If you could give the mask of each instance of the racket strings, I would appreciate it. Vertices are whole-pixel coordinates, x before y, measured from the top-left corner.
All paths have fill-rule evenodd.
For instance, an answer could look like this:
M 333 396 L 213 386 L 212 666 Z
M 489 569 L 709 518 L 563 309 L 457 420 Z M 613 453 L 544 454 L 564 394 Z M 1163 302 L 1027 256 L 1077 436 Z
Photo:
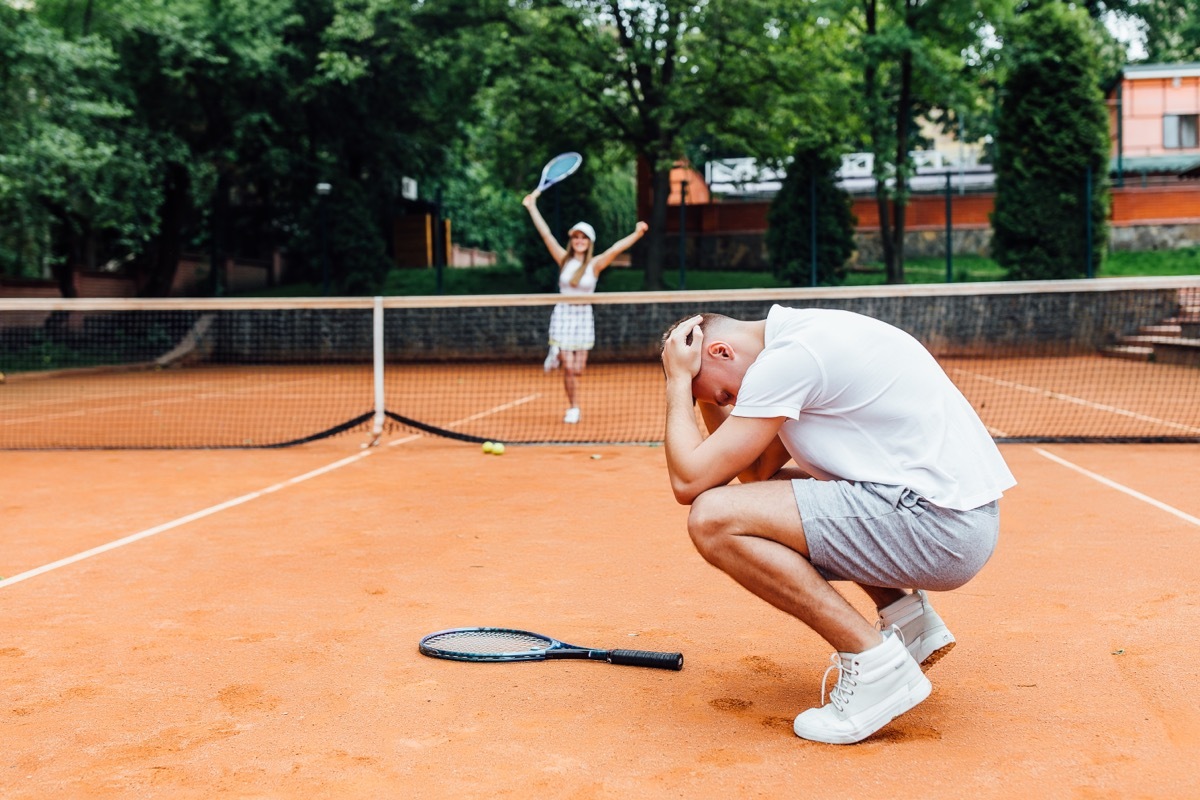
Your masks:
M 574 162 L 559 162 L 551 166 L 547 173 L 547 179 L 552 180 L 556 180 L 568 174 L 575 166 Z
M 444 652 L 467 654 L 498 654 L 545 650 L 555 643 L 551 640 L 534 634 L 515 631 L 461 631 L 448 633 L 428 639 L 426 645 Z
M 567 153 L 555 157 L 545 166 L 540 184 L 542 188 L 547 188 L 573 173 L 582 162 L 582 156 L 576 153 Z

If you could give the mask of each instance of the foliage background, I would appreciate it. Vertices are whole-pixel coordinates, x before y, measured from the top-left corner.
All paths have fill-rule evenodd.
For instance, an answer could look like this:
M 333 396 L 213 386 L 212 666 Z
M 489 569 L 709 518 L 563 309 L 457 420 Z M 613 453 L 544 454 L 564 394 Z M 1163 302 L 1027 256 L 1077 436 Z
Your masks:
M 1077 97 L 1093 96 L 1122 67 L 1126 56 L 1099 20 L 1114 13 L 1143 27 L 1147 59 L 1195 59 L 1200 53 L 1197 0 L 1069 3 L 1038 0 L 388 0 L 0 0 L 0 277 L 54 277 L 69 297 L 71 269 L 107 269 L 134 276 L 145 295 L 166 295 L 183 252 L 262 259 L 282 250 L 297 279 L 319 284 L 328 263 L 334 293 L 376 292 L 389 281 L 395 219 L 402 213 L 433 213 L 452 220 L 455 241 L 497 252 L 505 265 L 520 266 L 527 289 L 553 290 L 553 268 L 520 205 L 548 157 L 567 149 L 585 153 L 585 170 L 543 198 L 542 211 L 559 230 L 582 218 L 596 225 L 602 245 L 633 230 L 635 171 L 645 168 L 655 189 L 650 233 L 633 253 L 643 289 L 668 284 L 665 191 L 671 166 L 682 157 L 701 170 L 710 159 L 742 155 L 785 168 L 804 143 L 824 142 L 831 153 L 868 152 L 875 154 L 875 194 L 884 218 L 884 266 L 888 281 L 906 281 L 903 243 L 911 150 L 923 144 L 917 121 L 924 118 L 971 141 L 1007 141 L 1009 154 L 1041 148 L 1045 157 L 1101 164 L 1090 133 L 1058 141 L 1035 141 L 1016 100 L 1036 101 L 1036 89 L 1070 80 Z M 1037 241 L 1021 250 L 1006 239 L 998 254 L 1011 265 L 1040 248 L 1048 253 L 1044 272 L 1076 267 L 1077 257 L 1020 215 L 1018 202 L 998 210 L 997 231 L 1034 230 Z M 1029 17 L 1064 17 L 1087 47 L 1041 61 L 1039 83 L 1022 78 L 1042 40 Z M 1028 199 L 1045 188 L 1031 181 L 1030 158 L 1004 160 L 1002 148 L 995 166 L 1011 197 Z M 1089 103 L 1067 100 L 1066 127 L 1093 125 Z M 400 196 L 404 177 L 417 180 L 421 197 L 414 204 Z M 1094 213 L 1100 216 L 1106 188 L 1100 181 Z M 323 201 L 313 189 L 323 181 L 333 188 Z

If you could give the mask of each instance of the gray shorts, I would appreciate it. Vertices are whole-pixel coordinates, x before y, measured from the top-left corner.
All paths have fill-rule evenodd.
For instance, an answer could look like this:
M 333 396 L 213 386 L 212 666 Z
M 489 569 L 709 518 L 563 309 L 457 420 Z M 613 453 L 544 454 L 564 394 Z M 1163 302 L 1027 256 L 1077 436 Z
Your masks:
M 999 529 L 999 509 L 996 501 L 966 512 L 938 507 L 904 486 L 805 479 L 791 482 L 802 521 L 812 563 L 827 580 L 848 580 L 871 586 L 899 588 L 916 588 L 943 591 L 960 587 L 980 571 L 995 550 Z

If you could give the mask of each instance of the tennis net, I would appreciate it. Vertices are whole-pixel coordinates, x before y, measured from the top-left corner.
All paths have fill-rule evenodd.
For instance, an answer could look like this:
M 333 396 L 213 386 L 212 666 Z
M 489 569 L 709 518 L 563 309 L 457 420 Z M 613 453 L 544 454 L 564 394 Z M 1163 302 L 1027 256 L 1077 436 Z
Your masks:
M 1200 281 L 1194 278 L 709 292 L 611 293 L 584 298 L 594 311 L 597 337 L 578 387 L 580 423 L 564 425 L 563 369 L 545 371 L 546 330 L 553 303 L 584 301 L 552 295 L 336 299 L 0 300 L 0 449 L 281 447 L 343 433 L 371 440 L 400 431 L 512 443 L 651 443 L 663 440 L 663 382 L 658 357 L 661 334 L 672 322 L 707 310 L 745 319 L 762 319 L 773 304 L 846 309 L 878 318 L 910 332 L 932 352 L 979 413 L 997 441 L 1200 441 Z

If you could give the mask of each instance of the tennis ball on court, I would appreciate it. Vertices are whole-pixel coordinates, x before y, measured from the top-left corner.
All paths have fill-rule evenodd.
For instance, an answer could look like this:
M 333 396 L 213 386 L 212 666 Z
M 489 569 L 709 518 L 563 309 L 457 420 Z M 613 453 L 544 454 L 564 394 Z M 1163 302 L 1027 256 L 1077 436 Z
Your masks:
M 495 452 L 496 444 L 490 441 L 487 441 L 482 444 L 482 452 L 486 454 L 491 454 Z
M 505 451 L 505 445 L 502 443 L 496 442 L 498 443 L 494 443 L 492 452 L 496 455 L 503 455 Z

